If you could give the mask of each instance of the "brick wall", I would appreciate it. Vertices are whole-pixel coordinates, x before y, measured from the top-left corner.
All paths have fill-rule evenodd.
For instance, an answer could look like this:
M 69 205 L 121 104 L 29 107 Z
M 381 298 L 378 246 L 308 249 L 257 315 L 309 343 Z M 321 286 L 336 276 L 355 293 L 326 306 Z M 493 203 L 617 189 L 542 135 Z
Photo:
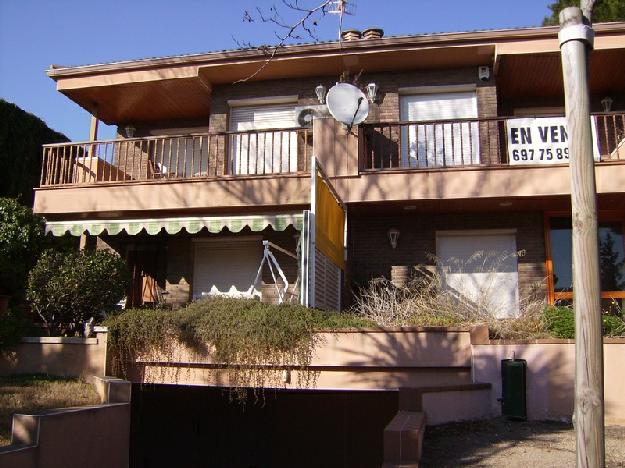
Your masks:
M 497 115 L 497 95 L 493 79 L 483 82 L 478 79 L 477 66 L 458 69 L 410 71 L 393 73 L 363 73 L 360 78 L 360 84 L 375 82 L 379 87 L 377 103 L 371 106 L 368 121 L 379 121 L 386 122 L 399 120 L 399 89 L 420 86 L 475 84 L 477 88 L 478 117 L 491 117 Z M 337 81 L 338 77 L 330 77 L 315 77 L 303 79 L 290 79 L 243 83 L 214 87 L 211 102 L 210 131 L 218 132 L 227 130 L 229 111 L 228 100 L 244 99 L 277 96 L 298 96 L 298 105 L 319 104 L 313 90 L 320 82 L 329 88 Z
M 400 215 L 384 215 L 372 216 L 352 215 L 349 219 L 349 230 L 348 267 L 352 285 L 365 285 L 370 279 L 383 276 L 390 279 L 391 265 L 401 265 L 434 264 L 427 254 L 436 255 L 436 231 L 444 230 L 505 229 L 516 229 L 517 251 L 524 250 L 526 254 L 518 258 L 519 291 L 522 298 L 536 283 L 541 283 L 546 295 L 545 255 L 542 212 L 501 213 L 469 213 L 426 214 L 406 212 Z M 401 231 L 396 250 L 390 247 L 387 232 L 393 226 Z

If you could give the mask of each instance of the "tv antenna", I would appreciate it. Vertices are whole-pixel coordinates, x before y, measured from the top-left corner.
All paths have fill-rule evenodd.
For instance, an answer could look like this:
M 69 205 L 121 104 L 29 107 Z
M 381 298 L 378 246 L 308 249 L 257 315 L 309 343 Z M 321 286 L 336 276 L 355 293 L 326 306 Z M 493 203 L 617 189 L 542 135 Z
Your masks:
M 344 15 L 354 15 L 356 8 L 355 4 L 355 0 L 333 0 L 328 3 L 329 7 L 328 13 L 333 14 L 339 15 L 339 25 L 338 38 L 340 43 L 342 33 L 343 19 Z
M 362 91 L 354 85 L 347 83 L 338 83 L 328 91 L 326 98 L 327 107 L 332 116 L 338 121 L 345 125 L 350 132 L 352 127 L 361 123 L 365 120 L 368 115 L 369 109 L 369 103 L 366 97 Z

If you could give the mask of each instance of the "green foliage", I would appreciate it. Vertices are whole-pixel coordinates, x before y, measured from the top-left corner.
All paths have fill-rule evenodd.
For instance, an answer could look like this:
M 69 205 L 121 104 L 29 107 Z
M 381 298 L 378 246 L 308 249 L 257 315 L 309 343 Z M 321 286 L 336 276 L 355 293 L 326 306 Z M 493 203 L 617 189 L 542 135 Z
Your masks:
M 602 318 L 603 335 L 612 337 L 619 336 L 625 336 L 625 321 L 622 317 L 615 315 L 604 315 Z
M 22 336 L 26 336 L 32 327 L 30 323 L 18 310 L 10 309 L 7 313 L 0 316 L 0 351 L 2 351 L 9 347 L 18 343 Z
M 299 383 L 304 386 L 313 376 L 306 368 L 310 364 L 316 341 L 314 331 L 322 329 L 350 328 L 372 326 L 372 322 L 350 314 L 330 313 L 290 304 L 272 305 L 253 300 L 213 297 L 194 302 L 185 308 L 175 311 L 152 309 L 131 309 L 107 318 L 104 323 L 109 329 L 109 343 L 116 373 L 125 374 L 125 364 L 143 354 L 162 353 L 169 356 L 174 352 L 176 343 L 181 343 L 196 351 L 210 354 L 212 359 L 228 368 L 230 386 L 241 389 L 245 387 L 258 388 L 281 385 L 282 369 L 299 369 L 298 375 Z M 239 397 L 245 393 L 235 393 Z
M 39 254 L 44 238 L 44 223 L 41 218 L 33 214 L 31 209 L 20 204 L 15 199 L 7 198 L 0 198 L 0 294 L 13 295 L 19 293 L 26 283 L 28 272 L 35 262 Z
M 544 313 L 545 317 L 545 325 L 550 334 L 555 338 L 570 339 L 574 338 L 575 332 L 575 322 L 573 309 L 569 307 L 561 307 L 553 306 L 546 308 Z
M 597 0 L 593 7 L 592 19 L 592 23 L 616 21 L 621 21 L 625 20 L 625 0 Z M 550 16 L 544 18 L 543 25 L 559 25 L 559 14 L 562 9 L 572 6 L 580 7 L 580 0 L 558 0 L 548 6 L 552 13 Z
M 33 188 L 38 186 L 41 172 L 42 144 L 64 142 L 69 141 L 66 136 L 51 129 L 39 118 L 21 109 L 16 105 L 0 99 L 0 196 L 17 197 L 25 204 L 32 205 L 33 199 Z
M 575 339 L 575 317 L 574 310 L 569 307 L 557 307 L 553 306 L 545 309 L 545 325 L 550 334 L 556 338 L 571 339 Z M 621 336 L 625 335 L 625 322 L 622 316 L 616 315 L 602 315 L 602 330 L 604 336 Z
M 29 275 L 27 297 L 33 309 L 55 333 L 66 333 L 72 328 L 77 329 L 81 323 L 93 317 L 97 319 L 114 308 L 115 304 L 124 296 L 129 280 L 129 276 L 125 261 L 118 256 L 107 251 L 99 250 L 92 252 L 60 252 L 48 250 L 41 257 Z

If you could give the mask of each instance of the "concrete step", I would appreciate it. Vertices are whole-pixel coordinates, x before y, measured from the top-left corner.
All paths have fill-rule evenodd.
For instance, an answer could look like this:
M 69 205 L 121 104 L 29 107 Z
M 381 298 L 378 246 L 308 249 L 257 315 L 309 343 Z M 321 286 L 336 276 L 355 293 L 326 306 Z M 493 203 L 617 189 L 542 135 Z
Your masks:
M 423 436 L 425 429 L 426 419 L 425 414 L 421 412 L 405 411 L 400 410 L 386 427 L 384 431 L 383 439 L 384 447 L 384 466 L 417 466 L 421 457 Z

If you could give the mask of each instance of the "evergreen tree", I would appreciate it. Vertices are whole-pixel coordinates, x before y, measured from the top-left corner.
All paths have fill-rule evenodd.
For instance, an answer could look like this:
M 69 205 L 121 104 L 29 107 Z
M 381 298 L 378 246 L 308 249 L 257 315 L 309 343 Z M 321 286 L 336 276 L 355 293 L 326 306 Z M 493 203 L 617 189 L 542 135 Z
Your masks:
M 625 21 L 625 0 L 597 0 L 594 5 L 592 16 L 592 23 L 616 21 Z M 580 0 L 559 0 L 549 5 L 549 9 L 553 12 L 550 16 L 544 18 L 543 25 L 559 25 L 559 14 L 562 9 L 572 6 L 580 7 Z
M 0 197 L 10 197 L 17 198 L 25 205 L 32 206 L 34 196 L 33 188 L 39 186 L 42 156 L 42 144 L 64 142 L 69 139 L 64 135 L 51 129 L 39 118 L 23 110 L 16 105 L 0 98 Z

